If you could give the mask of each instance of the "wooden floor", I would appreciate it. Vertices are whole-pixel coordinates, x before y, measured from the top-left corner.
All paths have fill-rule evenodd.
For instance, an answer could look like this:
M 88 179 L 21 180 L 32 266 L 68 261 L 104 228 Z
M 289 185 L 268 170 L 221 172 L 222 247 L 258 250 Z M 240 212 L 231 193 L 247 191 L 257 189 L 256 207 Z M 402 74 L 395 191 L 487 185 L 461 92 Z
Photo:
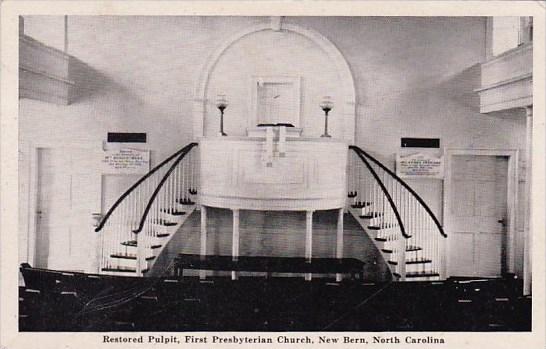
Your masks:
M 491 279 L 475 280 L 453 279 L 443 282 L 426 282 L 367 284 L 359 281 L 330 282 L 324 279 L 317 279 L 307 282 L 300 278 L 242 278 L 235 280 L 219 277 L 208 279 L 204 282 L 194 277 L 186 277 L 178 281 L 161 279 L 141 286 L 137 283 L 115 292 L 115 297 L 103 292 L 102 303 L 84 296 L 80 290 L 58 287 L 39 291 L 23 287 L 19 289 L 20 331 L 531 331 L 531 298 L 521 296 L 521 283 L 516 279 Z

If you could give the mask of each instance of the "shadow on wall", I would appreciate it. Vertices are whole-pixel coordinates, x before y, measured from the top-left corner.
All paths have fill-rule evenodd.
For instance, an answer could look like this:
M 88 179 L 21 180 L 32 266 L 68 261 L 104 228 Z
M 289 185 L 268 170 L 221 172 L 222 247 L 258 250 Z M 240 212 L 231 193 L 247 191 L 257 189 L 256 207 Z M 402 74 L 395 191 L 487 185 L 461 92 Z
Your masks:
M 241 211 L 240 218 L 240 254 L 247 256 L 303 257 L 305 253 L 305 212 Z M 367 235 L 350 214 L 346 214 L 344 220 L 344 257 L 358 259 L 364 262 L 364 278 L 366 282 L 378 282 L 385 281 L 391 278 L 388 268 L 380 253 Z M 157 276 L 162 275 L 176 256 L 180 253 L 199 254 L 200 248 L 200 213 L 195 211 L 173 237 L 152 268 L 150 275 Z M 207 213 L 208 222 L 207 227 L 207 253 L 213 255 L 231 255 L 232 231 L 232 222 L 231 211 L 224 209 L 208 208 Z M 313 220 L 313 257 L 335 257 L 337 210 L 328 211 L 316 211 Z M 185 275 L 197 275 L 196 271 L 186 271 Z M 224 272 L 215 272 L 214 275 L 231 275 Z M 255 275 L 264 276 L 263 272 Z
M 79 103 L 96 95 L 104 92 L 104 90 L 114 89 L 123 89 L 123 87 L 115 84 L 110 78 L 85 63 L 74 57 L 70 57 L 69 66 L 69 77 L 75 84 L 70 97 L 70 104 Z
M 477 64 L 473 65 L 462 71 L 445 79 L 440 80 L 440 83 L 436 86 L 438 94 L 448 99 L 454 100 L 460 105 L 469 108 L 477 113 L 480 113 L 480 101 L 478 93 L 473 91 L 481 86 L 481 64 Z

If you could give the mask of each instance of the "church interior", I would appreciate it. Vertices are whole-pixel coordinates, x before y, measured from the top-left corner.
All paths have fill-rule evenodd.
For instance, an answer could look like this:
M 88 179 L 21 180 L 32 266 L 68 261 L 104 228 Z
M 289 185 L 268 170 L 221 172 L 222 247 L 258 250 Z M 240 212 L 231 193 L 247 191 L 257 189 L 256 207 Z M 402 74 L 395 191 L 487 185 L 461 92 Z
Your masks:
M 530 204 L 533 115 L 533 17 L 437 17 L 57 16 L 26 15 L 19 18 L 19 329 L 30 331 L 531 331 L 532 284 Z

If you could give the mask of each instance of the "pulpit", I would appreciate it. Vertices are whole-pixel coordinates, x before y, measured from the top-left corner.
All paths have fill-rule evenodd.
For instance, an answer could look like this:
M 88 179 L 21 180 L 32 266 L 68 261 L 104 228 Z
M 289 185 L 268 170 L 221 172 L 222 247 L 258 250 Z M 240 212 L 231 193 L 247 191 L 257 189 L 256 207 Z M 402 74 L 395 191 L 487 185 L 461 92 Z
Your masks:
M 302 138 L 296 130 L 288 131 L 282 127 L 266 127 L 261 130 L 252 130 L 247 137 L 222 137 L 204 138 L 199 142 L 201 174 L 200 201 L 202 208 L 201 254 L 206 256 L 206 207 L 226 208 L 233 210 L 233 238 L 232 255 L 235 261 L 239 255 L 239 210 L 259 210 L 306 211 L 306 240 L 305 257 L 310 261 L 312 257 L 312 215 L 315 210 L 339 209 L 336 258 L 342 258 L 343 209 L 346 201 L 346 184 L 347 144 L 343 141 L 327 138 Z
M 217 137 L 201 139 L 200 143 L 201 169 L 201 181 L 200 196 L 201 204 L 207 206 L 236 209 L 263 210 L 321 210 L 341 208 L 345 206 L 346 190 L 346 177 L 347 143 L 329 139 L 291 138 L 287 137 L 284 146 L 277 141 L 270 145 L 263 137 Z

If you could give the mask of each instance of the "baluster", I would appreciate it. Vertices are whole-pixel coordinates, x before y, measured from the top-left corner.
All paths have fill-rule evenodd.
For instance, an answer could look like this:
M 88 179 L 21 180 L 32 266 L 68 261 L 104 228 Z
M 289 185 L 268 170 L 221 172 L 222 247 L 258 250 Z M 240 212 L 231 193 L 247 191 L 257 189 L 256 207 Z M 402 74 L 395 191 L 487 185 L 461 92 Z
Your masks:
M 200 193 L 200 178 L 201 180 L 200 173 L 200 153 L 196 150 L 194 151 L 195 155 L 195 165 L 194 163 L 195 168 L 196 178 L 195 177 L 196 183 L 196 189 L 197 193 Z
M 173 178 L 173 174 L 172 171 L 168 179 L 168 184 L 169 182 L 168 189 L 168 205 L 169 213 L 173 214 L 173 191 L 174 185 Z
M 170 205 L 170 176 L 168 176 L 161 189 L 161 190 L 164 194 L 164 198 L 165 202 L 164 206 L 162 209 L 162 211 L 166 211 L 170 213 L 169 209 Z
M 193 162 L 193 152 L 190 151 L 188 155 L 189 155 L 189 162 L 190 180 L 190 185 L 189 189 L 193 192 L 194 186 L 194 176 L 193 169 L 194 171 Z
M 182 180 L 182 199 L 185 203 L 186 191 L 186 176 L 185 172 L 186 164 L 186 159 L 182 160 L 182 174 L 181 172 Z
M 347 182 L 348 188 L 347 190 L 348 194 L 353 191 L 352 182 L 352 165 L 351 167 L 352 159 L 352 154 L 351 150 L 349 150 L 348 157 L 346 173 L 348 174 L 348 180 Z
M 176 185 L 175 188 L 175 202 L 177 202 L 179 200 L 180 192 L 180 184 L 181 186 L 180 179 L 180 168 L 182 161 L 177 165 L 177 166 L 175 170 Z M 176 203 L 175 205 L 175 207 L 177 207 Z
M 175 167 L 169 178 L 170 184 L 169 194 L 170 198 L 169 203 L 171 213 L 175 211 L 174 206 L 175 208 L 175 203 L 176 183 L 175 178 L 176 171 L 176 167 Z M 178 165 L 179 164 L 175 165 L 178 166 Z

